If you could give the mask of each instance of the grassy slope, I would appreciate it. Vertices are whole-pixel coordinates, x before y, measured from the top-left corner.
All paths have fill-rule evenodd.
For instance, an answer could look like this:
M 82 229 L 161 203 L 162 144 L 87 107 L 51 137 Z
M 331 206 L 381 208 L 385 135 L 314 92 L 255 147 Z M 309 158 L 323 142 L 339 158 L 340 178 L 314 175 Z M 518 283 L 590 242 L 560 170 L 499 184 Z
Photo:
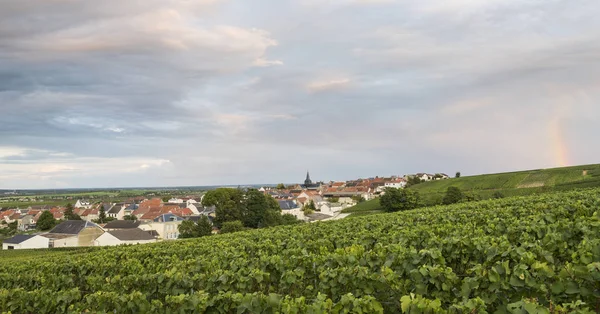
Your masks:
M 559 190 L 567 190 L 586 187 L 600 187 L 600 164 L 569 167 L 534 170 L 472 176 L 423 183 L 410 188 L 419 192 L 424 202 L 429 205 L 440 203 L 448 187 L 454 186 L 459 188 L 464 192 L 481 199 L 490 199 L 496 191 L 506 196 L 528 195 L 543 192 Z M 381 210 L 378 198 L 344 210 L 348 213 L 376 212 Z M 584 171 L 588 172 L 584 176 Z

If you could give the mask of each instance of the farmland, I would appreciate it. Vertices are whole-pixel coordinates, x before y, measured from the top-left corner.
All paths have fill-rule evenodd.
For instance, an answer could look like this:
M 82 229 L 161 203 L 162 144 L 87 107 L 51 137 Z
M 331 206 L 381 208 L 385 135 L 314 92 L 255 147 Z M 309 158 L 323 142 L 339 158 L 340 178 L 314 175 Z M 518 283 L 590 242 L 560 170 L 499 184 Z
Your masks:
M 355 312 L 370 313 L 539 313 L 594 313 L 600 302 L 600 189 L 587 189 L 424 208 L 405 212 L 350 218 L 338 221 L 248 231 L 205 238 L 127 247 L 93 248 L 66 251 L 12 252 L 0 258 L 0 311 L 48 313 L 113 312 L 123 313 L 203 311 L 221 313 L 256 313 L 260 312 L 331 313 Z
M 600 187 L 600 164 L 578 166 L 524 171 L 470 176 L 421 183 L 410 187 L 410 189 L 418 191 L 424 205 L 435 205 L 440 204 L 448 187 L 458 187 L 466 194 L 476 199 L 483 200 L 493 198 L 498 193 L 504 197 L 515 196 L 523 196 L 555 191 L 566 191 L 581 188 Z M 343 211 L 349 213 L 376 213 L 382 210 L 378 199 L 374 199 Z

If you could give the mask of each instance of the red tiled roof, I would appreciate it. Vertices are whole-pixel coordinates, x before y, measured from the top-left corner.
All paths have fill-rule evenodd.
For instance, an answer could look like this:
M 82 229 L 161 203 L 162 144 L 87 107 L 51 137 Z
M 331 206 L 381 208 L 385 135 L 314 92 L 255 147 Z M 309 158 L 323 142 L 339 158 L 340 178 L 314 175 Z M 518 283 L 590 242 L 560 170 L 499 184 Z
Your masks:
M 192 210 L 188 208 L 183 208 L 185 209 L 181 209 L 178 213 L 175 213 L 179 216 L 189 216 L 193 215 L 193 211 Z
M 298 197 L 297 201 L 303 204 L 307 201 L 307 198 L 303 197 L 299 198 Z
M 54 214 L 56 213 L 60 213 L 64 212 L 64 209 L 62 208 L 54 207 L 50 209 L 50 212 Z
M 146 220 L 152 220 L 158 217 L 163 214 L 160 212 L 149 212 L 145 214 L 139 219 Z
M 0 218 L 8 217 L 14 214 L 16 212 L 13 210 L 7 210 L 9 211 L 0 212 Z
M 64 218 L 64 214 L 61 212 L 55 212 L 54 214 L 53 212 L 54 219 L 59 220 L 57 219 L 62 219 Z

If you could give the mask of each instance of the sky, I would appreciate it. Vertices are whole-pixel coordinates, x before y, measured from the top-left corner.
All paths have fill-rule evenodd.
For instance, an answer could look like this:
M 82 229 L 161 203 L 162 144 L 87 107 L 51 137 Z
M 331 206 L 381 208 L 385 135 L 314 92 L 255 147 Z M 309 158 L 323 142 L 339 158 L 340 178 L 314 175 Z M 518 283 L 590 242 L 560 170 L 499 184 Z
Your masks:
M 313 180 L 336 180 L 426 172 L 474 174 L 596 163 L 600 163 L 600 25 L 600 2 L 596 0 L 155 0 L 134 1 L 30 0 L 1 0 L 0 5 L 0 189 L 76 188 L 287 183 L 302 182 L 308 169 Z

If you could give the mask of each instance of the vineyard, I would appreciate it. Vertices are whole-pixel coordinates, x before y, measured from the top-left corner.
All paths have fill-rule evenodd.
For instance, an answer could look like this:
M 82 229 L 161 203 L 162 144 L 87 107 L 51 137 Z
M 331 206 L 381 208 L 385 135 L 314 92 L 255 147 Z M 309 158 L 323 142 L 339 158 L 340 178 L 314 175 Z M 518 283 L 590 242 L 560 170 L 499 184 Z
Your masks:
M 600 189 L 590 189 L 427 208 L 407 212 L 350 218 L 338 221 L 250 231 L 204 238 L 126 247 L 93 248 L 76 251 L 2 252 L 0 259 L 0 311 L 16 313 L 184 313 L 199 312 L 222 313 L 583 313 L 600 313 Z

